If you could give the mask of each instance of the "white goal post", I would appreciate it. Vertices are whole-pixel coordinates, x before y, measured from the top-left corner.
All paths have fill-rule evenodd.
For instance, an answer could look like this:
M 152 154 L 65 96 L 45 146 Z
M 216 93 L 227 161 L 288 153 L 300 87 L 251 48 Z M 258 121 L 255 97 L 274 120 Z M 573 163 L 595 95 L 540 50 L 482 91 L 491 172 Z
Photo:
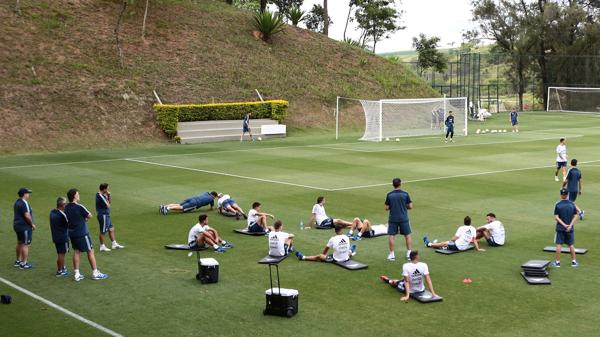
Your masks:
M 451 110 L 454 116 L 454 127 L 455 135 L 467 135 L 468 117 L 467 97 L 449 98 L 425 98 L 368 100 L 349 98 L 338 96 L 336 102 L 336 139 L 339 139 L 340 125 L 340 118 L 346 116 L 352 116 L 356 126 L 364 124 L 364 132 L 360 140 L 375 141 L 382 141 L 389 138 L 405 137 L 410 136 L 441 135 L 446 131 L 444 121 Z
M 547 102 L 546 111 L 551 112 L 557 111 L 562 112 L 589 113 L 600 113 L 600 88 L 580 87 L 548 87 L 547 94 Z

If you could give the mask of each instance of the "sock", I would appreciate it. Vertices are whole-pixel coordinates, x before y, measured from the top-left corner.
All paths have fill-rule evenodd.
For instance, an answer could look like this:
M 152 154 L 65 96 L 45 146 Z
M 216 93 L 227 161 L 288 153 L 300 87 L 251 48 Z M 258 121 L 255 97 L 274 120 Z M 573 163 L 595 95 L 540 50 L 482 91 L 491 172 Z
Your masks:
M 216 244 L 214 244 L 213 247 L 214 249 L 218 249 L 220 247 Z
M 360 232 L 356 235 L 358 235 L 358 237 L 362 237 L 362 232 Z
M 427 245 L 427 247 L 431 247 L 432 245 L 432 244 L 430 241 Z
M 98 269 L 94 269 L 92 274 L 95 275 L 97 275 L 99 273 Z
M 222 246 L 227 244 L 227 241 L 223 240 L 221 243 Z
M 74 271 L 75 275 L 80 275 L 79 269 L 75 269 Z
M 353 230 L 350 230 L 348 234 L 351 235 L 353 234 Z
M 572 263 L 577 263 L 576 260 L 572 260 Z

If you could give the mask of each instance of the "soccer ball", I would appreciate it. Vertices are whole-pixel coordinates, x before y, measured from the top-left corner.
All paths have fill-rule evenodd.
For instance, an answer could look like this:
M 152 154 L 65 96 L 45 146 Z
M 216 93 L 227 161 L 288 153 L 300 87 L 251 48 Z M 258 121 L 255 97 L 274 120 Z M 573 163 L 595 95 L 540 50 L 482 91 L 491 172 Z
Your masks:
M 384 140 L 389 142 L 390 140 L 390 138 L 387 138 Z
M 262 141 L 262 137 L 258 137 L 258 139 L 257 137 L 258 141 Z
M 397 143 L 398 142 L 401 140 L 398 138 L 395 139 Z
M 491 130 L 487 129 L 484 131 L 488 132 Z
M 494 129 L 490 131 L 492 132 L 490 133 L 495 133 L 498 131 Z
M 508 131 L 505 129 L 501 132 L 506 133 Z
M 481 130 L 479 129 L 477 129 L 476 132 L 476 134 L 480 134 Z

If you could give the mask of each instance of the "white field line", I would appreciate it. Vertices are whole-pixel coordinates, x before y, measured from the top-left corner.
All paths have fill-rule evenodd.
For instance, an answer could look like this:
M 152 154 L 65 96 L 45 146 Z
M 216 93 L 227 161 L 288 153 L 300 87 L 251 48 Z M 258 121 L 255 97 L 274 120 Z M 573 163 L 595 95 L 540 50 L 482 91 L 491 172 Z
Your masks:
M 319 148 L 333 149 L 338 150 L 356 152 L 369 153 L 392 152 L 397 152 L 417 150 L 427 149 L 444 148 L 449 149 L 459 147 L 464 147 L 486 145 L 507 144 L 518 143 L 533 142 L 545 140 L 549 140 L 556 139 L 556 137 L 547 137 L 545 138 L 539 138 L 523 140 L 506 141 L 492 142 L 488 142 L 468 144 L 456 144 L 446 145 L 426 146 L 406 148 L 385 149 L 377 150 L 365 150 L 349 148 L 328 146 L 312 145 L 312 147 Z M 584 135 L 573 135 L 568 138 L 577 138 L 584 137 Z
M 447 176 L 419 179 L 409 180 L 405 180 L 401 183 L 411 183 L 432 181 L 450 179 L 465 177 L 486 175 L 493 174 L 512 172 L 531 170 L 549 168 L 555 168 L 555 165 L 547 165 L 543 166 L 536 166 L 532 167 L 520 168 L 501 170 L 481 172 Z M 391 182 L 385 182 L 387 183 L 382 183 L 367 185 L 352 186 L 348 187 L 328 189 L 327 191 L 342 191 L 365 188 L 377 187 L 391 185 Z M 594 160 L 590 161 L 580 162 L 580 164 L 583 164 L 600 162 L 600 160 Z
M 191 171 L 211 174 L 232 177 L 243 179 L 252 180 L 270 183 L 277 184 L 292 186 L 310 189 L 319 190 L 329 190 L 327 189 L 308 185 L 298 184 L 287 182 L 266 179 L 254 177 L 233 174 L 222 172 L 206 170 L 173 165 L 140 160 L 134 159 L 126 159 L 127 161 L 145 164 L 178 169 Z
M 60 306 L 34 293 L 11 282 L 1 277 L 0 278 L 0 282 L 1 282 L 31 297 L 69 316 L 103 332 L 109 335 L 116 337 L 122 337 L 124 336 L 99 324 L 87 319 Z

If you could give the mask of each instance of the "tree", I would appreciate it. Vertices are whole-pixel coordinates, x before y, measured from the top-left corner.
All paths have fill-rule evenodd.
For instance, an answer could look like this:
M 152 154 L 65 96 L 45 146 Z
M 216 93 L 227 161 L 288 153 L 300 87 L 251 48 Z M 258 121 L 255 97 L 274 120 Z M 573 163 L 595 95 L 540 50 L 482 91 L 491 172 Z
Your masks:
M 398 22 L 402 13 L 395 8 L 395 0 L 362 0 L 358 5 L 355 15 L 355 19 L 362 32 L 359 40 L 364 48 L 370 40 L 373 44 L 372 51 L 375 52 L 376 44 L 384 38 L 388 38 L 393 33 L 406 27 L 399 26 Z
M 308 29 L 316 32 L 323 33 L 324 25 L 324 18 L 325 14 L 324 10 L 322 6 L 318 4 L 314 4 L 311 10 L 307 13 L 305 17 L 304 22 L 307 28 Z M 329 16 L 328 19 L 329 24 L 333 24 L 333 22 Z
M 292 8 L 296 7 L 300 8 L 302 5 L 304 0 L 271 0 L 272 3 L 277 6 L 278 10 L 278 11 L 282 16 L 287 17 L 289 16 L 289 12 Z
M 146 0 L 144 13 L 143 20 L 142 28 L 142 32 L 141 37 L 142 35 L 142 40 L 146 39 L 145 38 L 146 22 L 148 10 L 149 2 L 149 0 Z
M 441 73 L 446 70 L 447 64 L 446 57 L 437 49 L 440 38 L 435 36 L 428 38 L 425 34 L 421 33 L 418 38 L 413 36 L 413 46 L 416 50 L 418 54 L 418 58 L 417 62 L 420 76 L 425 71 L 432 68 L 437 72 Z
M 352 10 L 356 7 L 361 3 L 362 3 L 362 0 L 350 0 L 349 3 L 349 7 L 347 17 L 343 34 L 343 40 L 346 40 L 346 34 L 349 22 L 353 21 L 352 17 L 351 19 Z
M 117 23 L 114 30 L 115 42 L 119 59 L 119 63 L 121 68 L 124 68 L 124 58 L 121 43 L 120 34 L 119 36 L 122 20 L 123 20 L 123 16 L 126 10 L 128 2 L 127 0 L 123 0 L 121 3 L 121 10 L 120 10 L 118 18 Z
M 327 0 L 323 0 L 323 34 L 327 36 L 328 36 L 329 27 L 330 21 L 329 23 L 328 6 L 328 2 Z

